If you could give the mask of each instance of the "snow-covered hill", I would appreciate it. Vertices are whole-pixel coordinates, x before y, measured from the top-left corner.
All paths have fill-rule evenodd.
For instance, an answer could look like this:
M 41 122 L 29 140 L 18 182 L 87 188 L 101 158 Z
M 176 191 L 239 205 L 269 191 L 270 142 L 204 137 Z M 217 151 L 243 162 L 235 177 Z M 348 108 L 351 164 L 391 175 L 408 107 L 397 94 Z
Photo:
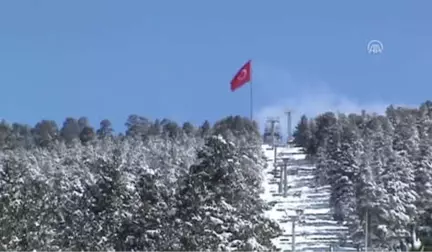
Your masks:
M 303 213 L 300 218 L 295 227 L 295 245 L 296 251 L 321 251 L 328 250 L 331 245 L 338 247 L 343 237 L 347 237 L 348 233 L 347 227 L 342 226 L 333 220 L 331 210 L 329 205 L 330 193 L 330 186 L 317 186 L 314 180 L 313 171 L 316 168 L 305 161 L 305 156 L 299 148 L 277 147 L 277 162 L 282 162 L 282 158 L 286 157 L 290 158 L 289 164 L 287 168 L 287 180 L 288 188 L 286 197 L 279 191 L 281 172 L 279 167 L 274 168 L 274 151 L 272 147 L 268 145 L 263 145 L 263 149 L 268 162 L 268 166 L 264 174 L 265 179 L 264 184 L 265 190 L 261 197 L 273 205 L 274 207 L 266 214 L 271 218 L 277 221 L 284 230 L 284 234 L 274 240 L 274 244 L 283 251 L 291 251 L 292 247 L 292 218 L 296 216 L 296 209 L 302 209 Z M 344 248 L 345 251 L 350 248 Z

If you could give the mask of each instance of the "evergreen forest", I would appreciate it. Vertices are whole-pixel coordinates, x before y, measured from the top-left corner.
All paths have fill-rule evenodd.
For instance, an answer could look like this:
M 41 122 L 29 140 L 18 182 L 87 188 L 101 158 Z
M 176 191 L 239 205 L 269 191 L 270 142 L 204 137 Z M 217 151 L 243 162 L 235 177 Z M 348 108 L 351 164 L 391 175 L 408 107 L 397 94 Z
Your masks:
M 296 145 L 303 147 L 308 156 L 317 166 L 316 178 L 318 183 L 332 185 L 331 204 L 334 210 L 334 218 L 350 227 L 351 238 L 363 244 L 366 218 L 368 221 L 369 243 L 378 246 L 399 243 L 400 238 L 411 237 L 415 230 L 423 242 L 430 246 L 430 240 L 432 228 L 432 101 L 426 101 L 417 108 L 410 108 L 389 106 L 383 115 L 372 114 L 365 111 L 359 114 L 337 114 L 329 111 L 313 118 L 302 117 L 296 128 L 294 139 Z
M 82 251 L 100 251 L 104 250 L 133 251 L 268 250 L 273 249 L 270 239 L 279 235 L 281 231 L 277 224 L 262 215 L 269 206 L 259 197 L 262 188 L 261 171 L 266 164 L 261 147 L 261 137 L 256 124 L 242 117 L 227 117 L 211 125 L 207 121 L 197 128 L 188 122 L 181 125 L 167 119 L 154 121 L 132 114 L 127 121 L 125 134 L 115 134 L 109 120 L 103 120 L 98 129 L 94 129 L 85 118 L 67 118 L 60 129 L 54 121 L 44 120 L 31 127 L 15 123 L 11 125 L 3 121 L 0 126 L 0 250 L 24 251 L 28 250 L 49 251 L 57 250 Z

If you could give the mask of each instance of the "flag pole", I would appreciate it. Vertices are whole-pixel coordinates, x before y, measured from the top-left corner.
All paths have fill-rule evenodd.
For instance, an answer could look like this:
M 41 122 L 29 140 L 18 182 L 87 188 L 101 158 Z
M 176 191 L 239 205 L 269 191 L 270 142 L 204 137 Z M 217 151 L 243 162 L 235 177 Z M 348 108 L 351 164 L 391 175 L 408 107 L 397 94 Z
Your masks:
M 251 64 L 250 70 L 250 74 L 251 78 L 250 83 L 250 120 L 253 121 L 253 75 L 252 77 L 253 70 L 252 70 L 253 68 Z M 252 60 L 250 60 L 250 61 L 252 65 Z

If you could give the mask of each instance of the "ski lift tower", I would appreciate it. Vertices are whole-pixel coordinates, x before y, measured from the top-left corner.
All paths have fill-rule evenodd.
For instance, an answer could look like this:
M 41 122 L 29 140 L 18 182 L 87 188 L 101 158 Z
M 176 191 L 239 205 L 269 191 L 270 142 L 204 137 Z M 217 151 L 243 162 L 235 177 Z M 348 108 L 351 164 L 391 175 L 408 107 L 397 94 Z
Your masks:
M 286 109 L 285 112 L 285 113 L 287 116 L 287 144 L 290 145 L 292 141 L 292 127 L 291 129 L 292 125 L 291 116 L 293 112 L 294 111 L 290 109 Z
M 266 121 L 265 127 L 264 130 L 264 143 L 274 146 L 278 144 L 279 143 L 281 138 L 280 127 L 280 121 L 279 117 L 268 117 Z

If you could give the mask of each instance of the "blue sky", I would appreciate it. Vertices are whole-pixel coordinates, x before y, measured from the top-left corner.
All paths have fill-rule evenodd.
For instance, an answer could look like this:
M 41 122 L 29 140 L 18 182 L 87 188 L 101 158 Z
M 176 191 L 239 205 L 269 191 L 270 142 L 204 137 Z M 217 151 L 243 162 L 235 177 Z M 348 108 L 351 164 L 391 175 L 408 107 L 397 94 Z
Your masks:
M 429 14 L 432 7 L 431 1 L 314 1 L 201 1 L 195 0 L 173 1 L 109 1 L 105 0 L 81 1 L 0 1 L 0 81 L 2 89 L 0 116 L 5 120 L 33 124 L 42 119 L 53 119 L 61 124 L 66 116 L 87 116 L 96 127 L 103 118 L 111 119 L 117 130 L 121 130 L 128 115 L 133 113 L 153 118 L 163 118 L 200 123 L 206 119 L 212 121 L 231 114 L 249 115 L 249 86 L 232 93 L 228 83 L 240 66 L 248 59 L 253 59 L 254 112 L 256 118 L 280 115 L 285 106 L 292 107 L 297 115 L 304 112 L 311 115 L 327 110 L 356 111 L 362 108 L 380 112 L 388 103 L 416 105 L 432 96 L 432 18 Z M 381 55 L 367 54 L 367 42 L 378 38 L 385 46 Z

